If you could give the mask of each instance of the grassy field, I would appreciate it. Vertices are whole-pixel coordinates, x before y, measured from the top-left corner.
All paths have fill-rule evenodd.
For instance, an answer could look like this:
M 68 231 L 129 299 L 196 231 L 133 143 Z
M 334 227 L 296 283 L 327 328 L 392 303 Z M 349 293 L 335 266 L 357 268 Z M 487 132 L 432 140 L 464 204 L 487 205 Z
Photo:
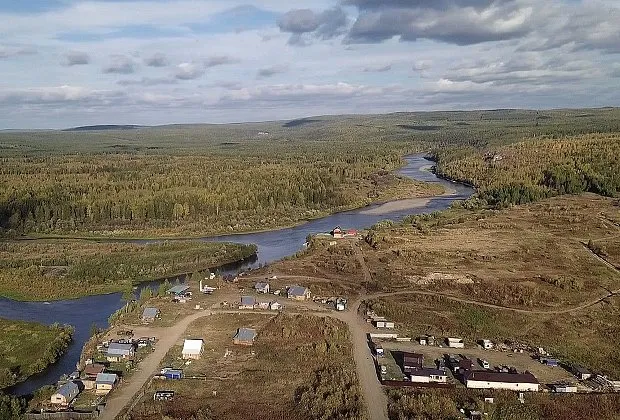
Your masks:
M 0 242 L 0 296 L 23 300 L 46 300 L 77 297 L 87 295 L 115 292 L 125 290 L 133 284 L 143 281 L 152 280 L 175 274 L 214 267 L 246 258 L 254 254 L 256 250 L 255 246 L 224 243 L 208 243 L 196 241 L 175 241 L 144 245 L 116 242 L 100 242 L 73 240 L 64 241 L 45 240 L 41 241 L 14 241 Z
M 72 329 L 68 327 L 62 327 L 57 325 L 47 326 L 39 324 L 20 321 L 0 319 L 0 389 L 7 387 L 24 380 L 29 376 L 42 371 L 50 364 L 55 362 L 64 352 L 70 343 L 72 336 Z
M 181 345 L 172 348 L 161 366 L 183 367 L 185 375 L 204 376 L 204 379 L 187 379 L 180 381 L 153 381 L 143 399 L 126 419 L 185 419 L 192 415 L 198 418 L 237 419 L 241 418 L 264 419 L 364 419 L 365 415 L 354 369 L 347 327 L 338 321 L 313 317 L 280 315 L 276 316 L 249 314 L 245 315 L 216 315 L 194 322 L 186 333 L 187 337 L 206 339 L 202 359 L 185 367 L 180 359 Z M 231 341 L 238 327 L 252 327 L 257 329 L 259 335 L 252 347 L 236 346 Z M 174 401 L 167 403 L 152 402 L 153 392 L 159 389 L 170 389 L 176 392 Z

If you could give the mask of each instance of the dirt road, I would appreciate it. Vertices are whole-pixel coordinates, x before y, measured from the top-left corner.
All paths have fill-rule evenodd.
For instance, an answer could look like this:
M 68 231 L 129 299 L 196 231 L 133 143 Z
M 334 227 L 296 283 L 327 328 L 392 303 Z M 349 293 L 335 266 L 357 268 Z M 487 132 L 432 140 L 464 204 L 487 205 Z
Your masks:
M 172 346 L 174 346 L 184 333 L 190 323 L 202 317 L 210 315 L 211 311 L 203 311 L 198 313 L 188 316 L 172 327 L 159 330 L 158 341 L 156 346 L 154 352 L 149 355 L 140 363 L 137 371 L 118 389 L 113 392 L 111 398 L 107 401 L 105 410 L 99 418 L 102 420 L 114 420 L 135 397 L 143 386 L 158 368 L 160 363 Z

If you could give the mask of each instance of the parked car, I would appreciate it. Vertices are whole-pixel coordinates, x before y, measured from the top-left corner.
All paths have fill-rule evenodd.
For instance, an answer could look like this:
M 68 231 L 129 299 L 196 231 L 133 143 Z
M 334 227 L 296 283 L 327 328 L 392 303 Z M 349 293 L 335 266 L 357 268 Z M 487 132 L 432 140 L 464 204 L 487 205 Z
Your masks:
M 488 361 L 483 359 L 478 359 L 478 361 L 481 367 L 485 369 L 489 369 L 490 367 L 490 365 Z

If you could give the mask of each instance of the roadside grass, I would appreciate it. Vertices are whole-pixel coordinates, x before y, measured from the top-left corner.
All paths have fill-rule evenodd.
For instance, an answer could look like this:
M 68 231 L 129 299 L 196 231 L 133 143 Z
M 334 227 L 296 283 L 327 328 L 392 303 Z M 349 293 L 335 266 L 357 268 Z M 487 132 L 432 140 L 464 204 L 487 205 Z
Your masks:
M 194 375 L 204 378 L 175 381 L 153 381 L 142 400 L 125 419 L 184 418 L 191 412 L 202 411 L 207 418 L 230 419 L 248 418 L 257 419 L 304 419 L 323 418 L 364 419 L 365 414 L 355 373 L 347 326 L 332 319 L 304 316 L 241 314 L 220 314 L 195 321 L 187 330 L 185 337 L 205 339 L 205 345 L 202 358 L 185 365 L 180 358 L 181 345 L 173 346 L 161 366 L 182 367 L 186 377 Z M 231 341 L 238 327 L 252 327 L 258 329 L 258 337 L 252 347 L 236 346 Z M 174 401 L 168 403 L 152 402 L 153 391 L 170 388 L 176 392 Z M 233 352 L 224 357 L 227 350 Z
M 466 413 L 473 411 L 488 413 L 488 419 L 568 420 L 578 418 L 586 419 L 617 420 L 620 409 L 620 396 L 612 394 L 602 394 L 558 395 L 551 396 L 540 393 L 531 393 L 526 395 L 525 404 L 521 404 L 514 393 L 502 391 L 482 391 L 462 389 L 443 390 L 426 390 L 392 389 L 388 391 L 389 403 L 388 411 L 390 420 L 407 420 L 411 419 L 440 420 L 454 420 L 464 418 L 459 409 L 464 409 Z M 494 403 L 485 403 L 484 397 L 493 397 Z
M 41 372 L 50 364 L 55 362 L 64 352 L 71 342 L 72 328 L 55 325 L 47 326 L 41 324 L 21 321 L 7 320 L 0 318 L 0 389 L 7 387 L 24 380 L 29 376 Z
M 209 243 L 197 241 L 173 241 L 154 244 L 142 244 L 69 240 L 65 241 L 42 240 L 40 241 L 12 241 L 0 242 L 0 296 L 21 300 L 51 300 L 73 298 L 89 295 L 118 292 L 138 283 L 186 272 L 213 267 L 247 258 L 255 253 L 256 246 L 226 243 Z

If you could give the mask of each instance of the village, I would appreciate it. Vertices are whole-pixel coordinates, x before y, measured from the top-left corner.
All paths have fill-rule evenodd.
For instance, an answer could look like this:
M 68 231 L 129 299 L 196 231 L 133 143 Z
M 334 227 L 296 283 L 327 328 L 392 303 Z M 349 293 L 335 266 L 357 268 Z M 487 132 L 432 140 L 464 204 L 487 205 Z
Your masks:
M 353 302 L 345 296 L 314 296 L 309 287 L 288 282 L 287 277 L 276 274 L 260 278 L 244 272 L 233 278 L 208 273 L 204 278 L 170 286 L 164 297 L 154 297 L 140 305 L 138 310 L 121 318 L 121 322 L 99 336 L 85 352 L 78 369 L 59 382 L 56 391 L 41 406 L 41 413 L 64 415 L 57 418 L 84 418 L 89 415 L 112 419 L 127 407 L 126 400 L 132 406 L 149 391 L 152 401 L 164 404 L 180 397 L 170 384 L 176 381 L 200 380 L 205 378 L 204 367 L 197 370 L 193 366 L 203 358 L 210 336 L 187 336 L 182 328 L 176 331 L 177 336 L 171 338 L 164 332 L 176 328 L 180 320 L 196 320 L 203 317 L 244 314 L 271 317 L 282 313 L 329 317 L 345 321 L 350 329 L 366 336 L 366 347 L 360 350 L 370 356 L 359 369 L 373 369 L 380 390 L 384 387 L 426 388 L 446 389 L 463 388 L 485 391 L 485 403 L 493 404 L 493 392 L 499 390 L 515 392 L 515 398 L 524 403 L 530 392 L 561 393 L 599 393 L 620 392 L 620 382 L 578 365 L 557 358 L 533 344 L 492 341 L 483 337 L 470 341 L 457 337 L 438 337 L 427 335 L 403 336 L 399 324 L 376 312 L 365 308 L 361 296 Z M 261 329 L 247 323 L 226 327 L 229 345 L 222 356 L 225 360 L 242 349 L 250 349 L 261 336 Z M 336 239 L 352 238 L 356 232 L 343 233 L 338 227 L 329 235 Z M 481 418 L 482 412 L 463 413 L 467 418 Z M 251 358 L 255 352 L 251 350 L 244 355 Z M 28 418 L 40 418 L 33 413 Z

